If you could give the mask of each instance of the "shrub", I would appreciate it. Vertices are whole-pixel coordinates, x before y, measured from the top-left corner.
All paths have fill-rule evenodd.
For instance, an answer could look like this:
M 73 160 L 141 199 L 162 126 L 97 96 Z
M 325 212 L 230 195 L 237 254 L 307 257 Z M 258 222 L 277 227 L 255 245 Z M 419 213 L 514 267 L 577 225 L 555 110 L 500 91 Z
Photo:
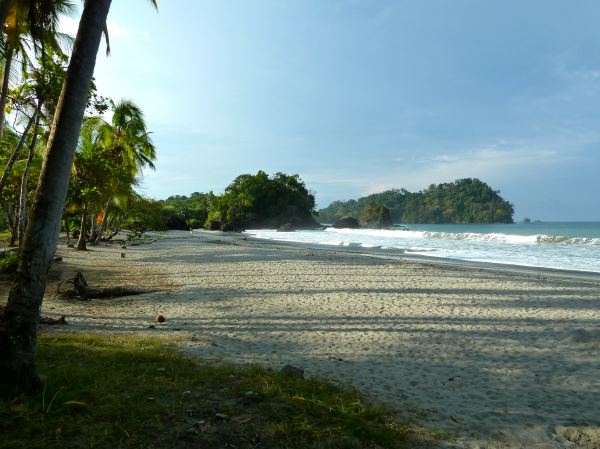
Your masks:
M 4 252 L 0 254 L 0 272 L 5 273 L 12 273 L 16 271 L 18 264 L 18 258 L 16 252 Z

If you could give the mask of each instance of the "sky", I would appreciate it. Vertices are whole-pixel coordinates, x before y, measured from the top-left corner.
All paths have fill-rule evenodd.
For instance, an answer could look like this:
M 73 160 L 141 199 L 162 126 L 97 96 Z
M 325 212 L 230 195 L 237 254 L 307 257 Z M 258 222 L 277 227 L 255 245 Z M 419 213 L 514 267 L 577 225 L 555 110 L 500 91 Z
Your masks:
M 160 0 L 158 13 L 145 0 L 113 0 L 108 24 L 112 52 L 110 58 L 100 49 L 95 73 L 99 94 L 115 99 L 130 98 L 143 109 L 157 149 L 156 171 L 146 171 L 141 192 L 156 199 L 196 192 L 221 192 L 237 175 L 259 171 L 297 173 L 316 196 L 318 207 L 392 188 L 415 191 L 440 183 L 467 177 L 483 179 L 514 205 L 516 220 L 526 217 L 548 221 L 600 221 L 600 2 L 593 0 L 488 0 L 344 0 L 177 0 Z M 63 30 L 75 32 L 78 15 L 63 21 Z

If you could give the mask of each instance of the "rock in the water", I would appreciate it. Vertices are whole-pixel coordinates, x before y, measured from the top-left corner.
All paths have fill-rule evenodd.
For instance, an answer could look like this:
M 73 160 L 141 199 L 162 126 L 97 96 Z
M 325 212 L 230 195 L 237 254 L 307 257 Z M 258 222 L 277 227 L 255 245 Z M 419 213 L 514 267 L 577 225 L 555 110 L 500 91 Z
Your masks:
M 301 368 L 296 367 L 288 364 L 283 367 L 280 372 L 285 375 L 295 378 L 300 379 L 304 379 L 304 370 Z
M 288 223 L 281 225 L 277 230 L 277 232 L 290 232 L 295 231 L 295 227 L 294 225 L 290 223 Z
M 53 262 L 59 262 L 63 261 L 63 258 L 59 256 L 56 256 L 53 258 Z
M 393 225 L 390 210 L 381 204 L 372 203 L 364 210 L 361 216 L 360 223 L 362 227 L 376 229 L 390 229 Z
M 360 226 L 357 219 L 353 217 L 349 216 L 344 216 L 337 220 L 335 224 L 332 226 L 335 228 L 346 228 L 355 229 L 360 227 Z
M 163 315 L 157 315 L 155 319 L 156 322 L 159 323 L 163 323 L 167 320 L 166 319 Z

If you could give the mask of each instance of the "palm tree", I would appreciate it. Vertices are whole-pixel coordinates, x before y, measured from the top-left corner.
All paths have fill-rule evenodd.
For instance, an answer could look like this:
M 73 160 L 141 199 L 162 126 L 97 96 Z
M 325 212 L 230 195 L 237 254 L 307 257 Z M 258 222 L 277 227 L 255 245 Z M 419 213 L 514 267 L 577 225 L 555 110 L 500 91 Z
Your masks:
M 73 8 L 73 4 L 68 0 L 21 0 L 17 2 L 11 2 L 4 0 L 0 0 L 0 19 L 6 7 L 6 16 L 1 23 L 5 25 L 4 45 L 5 49 L 3 56 L 4 62 L 4 69 L 2 85 L 0 92 L 0 140 L 2 139 L 5 125 L 5 108 L 7 103 L 9 83 L 12 71 L 12 64 L 18 55 L 25 65 L 29 57 L 27 50 L 32 48 L 35 55 L 44 56 L 48 47 L 57 52 L 62 52 L 60 42 L 70 43 L 69 37 L 57 31 L 58 24 L 61 16 L 69 14 Z
M 93 239 L 95 242 L 99 240 L 105 228 L 112 203 L 113 197 L 117 196 L 117 192 L 129 191 L 131 183 L 127 175 L 137 176 L 145 167 L 155 168 L 153 162 L 156 157 L 155 148 L 146 127 L 144 117 L 140 108 L 131 101 L 123 99 L 117 104 L 112 103 L 113 116 L 111 123 L 106 125 L 104 132 L 107 138 L 105 142 L 105 156 L 115 164 L 123 168 L 119 176 L 115 176 L 113 185 L 114 190 L 108 194 L 99 227 Z M 124 177 L 125 181 L 119 178 Z
M 21 251 L 17 276 L 10 292 L 6 308 L 0 319 L 0 363 L 1 381 L 7 390 L 20 391 L 36 389 L 42 385 L 35 368 L 36 340 L 40 309 L 46 285 L 47 275 L 56 246 L 61 218 L 69 180 L 73 156 L 76 147 L 101 38 L 112 0 L 87 0 L 84 5 L 72 56 L 57 108 L 37 189 L 35 198 Z
M 85 108 L 90 83 L 93 75 L 97 52 L 112 0 L 86 0 L 84 6 L 71 60 L 63 86 L 49 138 L 45 157 L 23 244 L 21 248 L 16 279 L 11 289 L 5 311 L 0 317 L 0 382 L 1 391 L 24 391 L 40 388 L 41 382 L 35 367 L 37 329 L 41 305 L 46 285 L 47 275 L 57 243 L 63 209 L 69 182 L 70 172 Z

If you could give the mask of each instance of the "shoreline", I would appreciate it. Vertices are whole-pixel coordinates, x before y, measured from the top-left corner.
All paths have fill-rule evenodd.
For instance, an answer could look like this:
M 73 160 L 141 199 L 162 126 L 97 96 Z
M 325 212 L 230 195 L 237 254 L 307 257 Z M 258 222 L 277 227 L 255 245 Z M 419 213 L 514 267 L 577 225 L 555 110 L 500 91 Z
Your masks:
M 539 276 L 560 279 L 572 279 L 595 282 L 600 282 L 600 272 L 582 271 L 500 263 L 495 262 L 475 261 L 411 254 L 406 254 L 404 249 L 381 249 L 361 247 L 360 249 L 356 248 L 323 244 L 286 241 L 263 239 L 245 235 L 241 233 L 230 233 L 218 231 L 195 230 L 193 235 L 217 235 L 234 240 L 243 240 L 267 245 L 300 248 L 309 250 L 328 251 L 336 253 L 345 253 L 388 260 L 405 261 L 409 262 L 461 267 L 468 269 L 475 269 L 488 270 L 501 273 L 511 273 L 524 275 Z

